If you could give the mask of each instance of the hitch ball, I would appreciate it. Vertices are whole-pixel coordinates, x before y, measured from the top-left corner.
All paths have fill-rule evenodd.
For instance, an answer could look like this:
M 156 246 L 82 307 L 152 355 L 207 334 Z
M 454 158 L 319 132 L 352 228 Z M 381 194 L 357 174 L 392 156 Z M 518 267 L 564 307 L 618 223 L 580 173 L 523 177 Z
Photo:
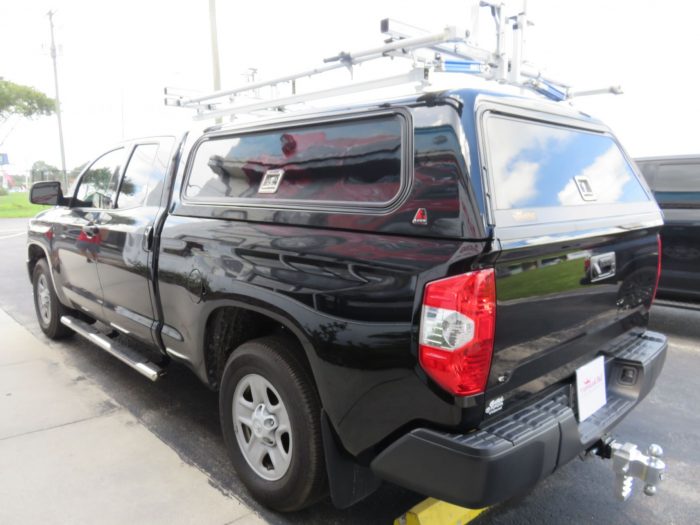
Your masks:
M 664 461 L 662 460 L 663 450 L 659 445 L 653 444 L 649 446 L 646 454 L 642 453 L 634 443 L 620 443 L 614 440 L 606 439 L 598 443 L 595 447 L 595 453 L 603 458 L 612 460 L 612 469 L 616 476 L 616 496 L 622 500 L 627 500 L 631 495 L 635 478 L 641 480 L 644 484 L 644 495 L 651 496 L 656 494 L 658 485 L 663 479 L 666 468 Z

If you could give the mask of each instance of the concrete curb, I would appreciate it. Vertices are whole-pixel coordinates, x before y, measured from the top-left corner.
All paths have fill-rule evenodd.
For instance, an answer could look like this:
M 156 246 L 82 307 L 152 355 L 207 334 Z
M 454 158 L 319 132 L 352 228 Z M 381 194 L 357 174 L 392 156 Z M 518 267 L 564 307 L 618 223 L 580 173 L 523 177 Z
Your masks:
M 187 524 L 193 523 L 231 524 L 257 524 L 266 522 L 242 502 L 216 488 L 204 472 L 183 462 L 176 453 L 95 384 L 68 365 L 42 341 L 30 333 L 0 309 L 0 471 L 0 523 L 13 524 L 36 523 L 108 524 L 141 523 Z

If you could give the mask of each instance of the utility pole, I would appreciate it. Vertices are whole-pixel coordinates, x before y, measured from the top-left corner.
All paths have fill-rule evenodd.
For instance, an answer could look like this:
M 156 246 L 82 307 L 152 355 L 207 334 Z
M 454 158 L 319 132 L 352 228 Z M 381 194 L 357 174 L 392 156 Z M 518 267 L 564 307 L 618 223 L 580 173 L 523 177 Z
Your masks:
M 213 77 L 213 88 L 216 92 L 221 89 L 219 52 L 218 47 L 218 36 L 216 14 L 216 0 L 209 0 L 210 29 Z M 221 118 L 217 118 L 215 122 L 219 125 L 222 121 Z
M 211 41 L 212 62 L 213 78 L 213 87 L 215 91 L 221 90 L 220 68 L 218 42 L 218 38 L 216 14 L 216 0 L 209 0 L 210 29 Z
M 61 163 L 63 178 L 63 183 L 67 188 L 67 174 L 66 169 L 64 145 L 62 125 L 58 78 L 57 61 L 57 54 L 54 35 L 54 31 L 53 16 L 56 12 L 50 10 L 47 14 L 50 23 L 51 45 L 50 52 L 53 64 L 55 88 L 56 112 L 58 123 L 59 138 L 61 158 Z

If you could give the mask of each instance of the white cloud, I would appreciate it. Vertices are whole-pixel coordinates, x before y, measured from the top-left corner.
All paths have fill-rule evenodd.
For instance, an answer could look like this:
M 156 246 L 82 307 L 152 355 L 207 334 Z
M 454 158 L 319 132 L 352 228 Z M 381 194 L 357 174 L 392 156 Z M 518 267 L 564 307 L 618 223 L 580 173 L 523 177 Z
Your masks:
M 497 209 L 508 209 L 520 206 L 525 203 L 536 194 L 536 188 L 540 167 L 540 163 L 521 160 L 517 160 L 526 150 L 533 149 L 543 150 L 553 141 L 558 147 L 571 139 L 572 134 L 557 128 L 546 126 L 535 126 L 498 118 L 489 121 L 489 140 L 493 146 L 490 159 L 496 191 Z
M 625 160 L 616 145 L 612 144 L 606 152 L 596 157 L 593 163 L 583 169 L 576 175 L 588 178 L 597 202 L 602 203 L 610 203 L 617 202 L 622 195 L 625 184 L 632 178 Z M 585 203 L 579 193 L 573 177 L 558 195 L 558 200 L 563 205 L 576 205 Z
M 535 188 L 537 173 L 540 167 L 539 163 L 520 161 L 514 164 L 513 168 L 509 171 L 503 171 L 499 172 L 499 179 L 496 183 L 498 190 L 498 198 L 499 208 L 506 208 L 517 207 L 520 202 L 526 201 L 536 194 Z

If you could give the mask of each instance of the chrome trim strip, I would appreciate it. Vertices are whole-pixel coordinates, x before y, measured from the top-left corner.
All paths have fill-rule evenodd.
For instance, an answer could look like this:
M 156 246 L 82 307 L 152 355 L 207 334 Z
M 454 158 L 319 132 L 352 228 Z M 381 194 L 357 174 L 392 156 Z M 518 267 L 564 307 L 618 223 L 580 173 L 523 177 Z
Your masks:
M 663 221 L 659 218 L 658 220 L 651 220 L 623 226 L 595 228 L 577 231 L 566 231 L 559 233 L 551 233 L 539 236 L 530 237 L 526 235 L 522 237 L 508 239 L 500 238 L 503 250 L 525 247 L 539 246 L 547 244 L 551 244 L 562 241 L 574 241 L 593 237 L 617 234 L 638 229 L 643 229 L 656 228 L 663 225 Z

